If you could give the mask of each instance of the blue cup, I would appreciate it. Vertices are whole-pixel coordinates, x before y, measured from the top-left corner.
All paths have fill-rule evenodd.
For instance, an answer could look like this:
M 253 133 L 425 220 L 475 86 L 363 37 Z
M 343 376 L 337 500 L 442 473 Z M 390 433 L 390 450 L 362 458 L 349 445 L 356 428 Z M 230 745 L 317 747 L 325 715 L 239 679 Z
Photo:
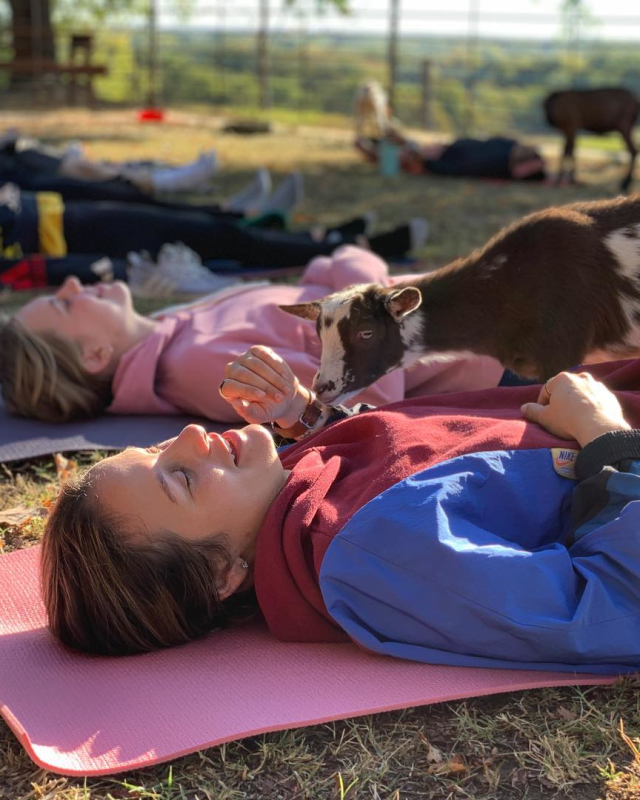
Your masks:
M 400 171 L 400 147 L 396 144 L 385 139 L 380 141 L 378 149 L 379 159 L 379 172 L 381 176 L 388 177 L 394 177 L 398 175 Z

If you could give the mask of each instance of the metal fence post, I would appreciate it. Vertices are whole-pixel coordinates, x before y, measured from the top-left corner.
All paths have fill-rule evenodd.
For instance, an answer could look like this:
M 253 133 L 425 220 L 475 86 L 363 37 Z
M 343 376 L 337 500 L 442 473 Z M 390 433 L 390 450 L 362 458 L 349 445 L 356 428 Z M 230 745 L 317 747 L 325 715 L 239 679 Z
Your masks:
M 389 34 L 388 45 L 388 92 L 389 104 L 392 114 L 396 116 L 396 98 L 395 94 L 397 78 L 398 40 L 398 35 L 400 8 L 400 0 L 390 0 Z
M 432 64 L 429 59 L 422 60 L 422 70 L 421 74 L 422 78 L 422 124 L 425 129 L 430 129 L 432 126 L 431 106 L 432 98 L 432 77 L 431 68 Z
M 157 102 L 157 5 L 157 0 L 149 0 L 148 37 L 148 78 L 147 107 L 154 108 Z
M 259 106 L 264 109 L 270 106 L 269 72 L 268 55 L 268 38 L 269 16 L 269 0 L 260 0 L 259 13 L 259 27 L 257 37 L 257 73 L 259 92 Z

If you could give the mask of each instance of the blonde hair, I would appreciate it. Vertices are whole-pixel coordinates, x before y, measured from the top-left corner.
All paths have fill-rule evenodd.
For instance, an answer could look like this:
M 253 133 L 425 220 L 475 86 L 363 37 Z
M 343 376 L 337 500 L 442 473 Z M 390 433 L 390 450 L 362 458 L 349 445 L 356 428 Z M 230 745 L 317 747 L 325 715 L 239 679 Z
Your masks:
M 134 529 L 131 518 L 123 519 L 108 513 L 96 499 L 90 470 L 83 478 L 64 484 L 44 531 L 41 567 L 42 591 L 51 630 L 66 646 L 89 653 L 107 655 L 121 655 L 145 652 L 188 642 L 226 624 L 230 619 L 247 616 L 256 609 L 254 592 L 233 595 L 223 602 L 218 599 L 217 585 L 226 577 L 232 561 L 221 534 L 197 541 L 186 541 L 168 530 L 154 534 Z
M 57 423 L 99 415 L 112 400 L 111 379 L 90 374 L 83 366 L 80 346 L 72 340 L 52 332 L 36 333 L 27 329 L 15 318 L 0 320 L 0 380 L 3 396 L 10 413 Z

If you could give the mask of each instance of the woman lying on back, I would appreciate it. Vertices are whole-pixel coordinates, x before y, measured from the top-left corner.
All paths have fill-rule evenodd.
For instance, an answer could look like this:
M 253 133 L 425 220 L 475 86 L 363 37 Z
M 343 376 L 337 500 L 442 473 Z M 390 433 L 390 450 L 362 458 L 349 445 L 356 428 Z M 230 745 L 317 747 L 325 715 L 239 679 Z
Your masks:
M 257 342 L 272 348 L 288 361 L 303 382 L 310 385 L 319 364 L 321 347 L 313 324 L 282 312 L 277 306 L 315 300 L 355 283 L 391 283 L 386 263 L 372 253 L 355 246 L 340 247 L 332 257 L 318 257 L 309 264 L 299 284 L 244 285 L 227 289 L 191 305 L 150 318 L 136 313 L 129 289 L 123 282 L 85 286 L 70 277 L 54 295 L 30 301 L 0 329 L 0 381 L 5 402 L 12 414 L 58 422 L 98 415 L 106 410 L 115 414 L 169 414 L 188 413 L 222 421 L 240 421 L 238 413 L 219 396 L 217 389 L 227 364 Z M 406 372 L 397 370 L 364 391 L 358 399 L 378 405 L 402 399 L 407 395 L 496 387 L 504 370 L 495 360 L 485 357 L 468 357 L 454 362 L 420 365 Z
M 409 400 L 379 409 L 350 412 L 318 404 L 282 359 L 266 348 L 255 347 L 228 367 L 220 392 L 251 425 L 219 436 L 190 425 L 176 438 L 149 449 L 131 448 L 94 466 L 79 483 L 65 486 L 49 520 L 43 542 L 43 590 L 52 630 L 66 644 L 87 652 L 109 654 L 137 653 L 187 642 L 258 608 L 272 633 L 282 640 L 328 642 L 351 640 L 372 651 L 431 663 L 618 673 L 640 668 L 640 434 L 628 424 L 640 425 L 640 399 L 636 392 L 621 393 L 627 420 L 615 395 L 588 374 L 561 373 L 542 387 L 527 387 Z M 598 367 L 617 388 L 638 387 L 640 362 Z M 257 423 L 272 421 L 297 442 L 277 453 L 270 432 Z

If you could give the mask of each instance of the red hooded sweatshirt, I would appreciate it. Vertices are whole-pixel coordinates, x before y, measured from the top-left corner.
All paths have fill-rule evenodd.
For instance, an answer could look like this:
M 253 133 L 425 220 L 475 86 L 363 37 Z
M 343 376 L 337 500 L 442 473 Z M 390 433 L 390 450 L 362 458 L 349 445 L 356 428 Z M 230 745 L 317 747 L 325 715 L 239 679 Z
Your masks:
M 390 486 L 427 467 L 464 454 L 507 449 L 578 447 L 549 434 L 536 424 L 524 422 L 519 408 L 523 403 L 538 400 L 539 385 L 411 399 L 339 421 L 282 451 L 282 466 L 293 471 L 266 516 L 258 535 L 254 572 L 255 587 L 259 605 L 271 632 L 281 640 L 315 642 L 348 641 L 348 637 L 327 614 L 318 583 L 318 576 L 324 555 L 333 537 L 363 505 Z M 610 389 L 640 388 L 640 360 L 597 365 L 589 370 L 597 377 L 605 378 Z M 640 427 L 640 401 L 636 392 L 618 395 L 630 422 Z

